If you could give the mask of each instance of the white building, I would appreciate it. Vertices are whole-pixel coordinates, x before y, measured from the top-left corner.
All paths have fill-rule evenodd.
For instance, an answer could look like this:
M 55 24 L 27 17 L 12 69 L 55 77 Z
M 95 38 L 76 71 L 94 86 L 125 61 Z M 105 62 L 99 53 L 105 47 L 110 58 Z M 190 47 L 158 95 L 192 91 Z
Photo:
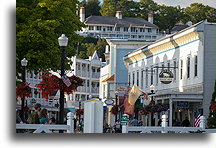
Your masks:
M 154 96 L 157 103 L 165 102 L 169 103 L 169 110 L 166 112 L 169 116 L 169 125 L 172 126 L 173 119 L 182 121 L 187 116 L 193 126 L 194 113 L 196 109 L 200 110 L 207 119 L 208 116 L 210 103 L 214 87 L 216 62 L 215 43 L 216 39 L 215 35 L 216 25 L 215 23 L 210 23 L 206 21 L 202 21 L 183 30 L 133 51 L 124 56 L 124 60 L 125 64 L 128 69 L 128 80 L 131 85 L 135 84 L 142 90 L 150 94 L 149 86 L 153 84 L 156 89 Z M 158 76 L 162 69 L 170 69 L 174 75 L 173 81 L 169 84 L 162 84 Z M 146 116 L 145 125 L 152 125 L 151 120 L 151 115 Z M 153 117 L 157 126 L 157 119 L 161 117 L 161 113 L 155 113 Z M 178 105 L 179 102 L 185 102 L 189 105 L 184 108 L 184 107 Z M 178 68 L 171 68 L 176 67 Z
M 79 106 L 79 102 L 81 102 L 85 101 L 89 98 L 90 94 L 93 98 L 99 98 L 99 84 L 100 70 L 105 64 L 101 61 L 103 60 L 99 58 L 97 52 L 95 51 L 92 57 L 90 55 L 89 59 L 80 59 L 75 56 L 72 57 L 71 60 L 74 63 L 71 65 L 71 69 L 73 70 L 70 75 L 75 75 L 83 79 L 84 81 L 83 86 L 79 86 L 77 90 L 72 94 L 68 96 L 66 95 L 67 108 L 76 108 L 76 110 Z M 83 102 L 81 105 L 83 106 Z
M 38 88 L 36 88 L 36 85 L 40 83 L 42 80 L 42 72 L 26 71 L 26 78 L 25 78 L 27 83 L 29 83 L 29 87 L 31 88 L 31 94 L 29 98 L 25 98 L 25 105 L 23 106 L 27 106 L 30 110 L 34 110 L 34 105 L 37 103 L 41 104 L 42 108 L 45 108 L 49 111 L 49 114 L 51 118 L 52 113 L 50 113 L 50 112 L 54 112 L 58 111 L 57 105 L 58 103 L 59 95 L 50 97 L 48 100 L 42 97 L 41 91 L 38 90 Z M 16 108 L 19 109 L 21 108 L 21 98 L 17 98 L 17 101 Z
M 109 38 L 116 39 L 125 39 L 136 40 L 151 41 L 155 41 L 165 36 L 160 34 L 159 33 L 159 28 L 155 25 L 153 23 L 153 14 L 151 13 L 148 14 L 148 21 L 145 20 L 141 18 L 129 17 L 123 17 L 121 11 L 117 11 L 115 17 L 109 16 L 91 16 L 87 18 L 85 18 L 85 11 L 84 7 L 80 7 L 80 21 L 84 23 L 87 27 L 82 29 L 82 31 L 77 33 L 83 36 L 89 36 L 97 38 L 102 38 L 111 39 Z

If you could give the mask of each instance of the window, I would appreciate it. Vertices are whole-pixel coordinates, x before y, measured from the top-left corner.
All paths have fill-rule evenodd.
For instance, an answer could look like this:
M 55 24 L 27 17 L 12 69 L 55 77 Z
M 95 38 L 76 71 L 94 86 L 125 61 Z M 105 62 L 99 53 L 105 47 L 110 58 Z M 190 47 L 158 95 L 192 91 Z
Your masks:
M 175 60 L 173 64 L 174 64 L 174 80 L 176 80 L 176 67 L 177 65 Z
M 152 32 L 152 29 L 150 28 L 148 28 L 148 32 Z
M 135 77 L 135 73 L 133 73 L 132 84 L 133 85 L 134 85 Z
M 190 78 L 190 57 L 188 57 L 187 60 L 187 78 Z
M 131 32 L 135 32 L 136 27 L 135 29 L 135 27 L 131 27 Z
M 140 28 L 140 32 L 145 32 L 144 28 Z
M 194 76 L 196 77 L 198 73 L 198 59 L 196 54 L 194 64 Z
M 146 68 L 146 87 L 148 87 L 148 68 Z
M 153 66 L 151 69 L 151 86 L 153 83 Z
M 112 31 L 113 27 L 107 27 L 108 32 L 109 31 Z
M 97 26 L 97 30 L 101 30 L 101 26 Z
M 156 71 L 156 84 L 158 84 L 159 73 L 158 69 L 159 69 L 157 66 Z
M 137 71 L 137 86 L 139 86 L 139 71 Z
M 89 30 L 94 30 L 94 26 L 89 26 Z
M 124 32 L 128 32 L 128 27 L 124 27 Z
M 170 70 L 170 64 L 169 60 L 167 64 L 168 70 Z
M 130 73 L 128 76 L 128 81 L 130 87 Z
M 116 31 L 120 31 L 120 27 L 116 27 L 115 30 Z
M 143 80 L 144 74 L 144 70 L 142 70 L 141 73 L 141 89 L 143 89 Z
M 183 77 L 183 60 L 180 60 L 180 79 L 184 78 Z

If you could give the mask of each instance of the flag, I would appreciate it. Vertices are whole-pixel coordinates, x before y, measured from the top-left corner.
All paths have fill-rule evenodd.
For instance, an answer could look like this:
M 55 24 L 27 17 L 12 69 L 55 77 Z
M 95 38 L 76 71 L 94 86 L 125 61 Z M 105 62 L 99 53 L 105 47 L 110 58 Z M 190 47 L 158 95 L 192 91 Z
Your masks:
M 132 105 L 128 102 L 128 98 L 125 98 L 124 105 L 125 110 L 124 108 L 124 114 L 133 115 L 134 113 L 134 105 Z
M 194 114 L 194 127 L 199 127 L 201 114 L 200 113 L 198 109 L 197 108 Z
M 62 79 L 63 81 L 66 85 L 68 88 L 71 84 L 71 83 L 69 79 L 65 74 L 63 77 L 62 75 Z
M 137 87 L 138 86 L 134 85 L 133 86 L 130 91 L 129 93 L 129 97 L 128 102 L 132 105 L 134 105 L 136 101 L 142 93 Z

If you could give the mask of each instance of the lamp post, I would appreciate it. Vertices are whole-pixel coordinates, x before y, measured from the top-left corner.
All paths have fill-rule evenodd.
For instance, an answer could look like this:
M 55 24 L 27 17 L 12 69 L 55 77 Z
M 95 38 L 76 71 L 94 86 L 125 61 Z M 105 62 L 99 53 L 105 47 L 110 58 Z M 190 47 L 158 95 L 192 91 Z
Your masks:
M 150 104 L 155 104 L 154 97 L 153 95 L 155 90 L 155 86 L 152 84 L 150 87 L 151 95 L 151 99 Z M 151 114 L 151 125 L 152 123 L 154 127 L 155 123 L 154 118 L 152 112 Z
M 115 118 L 115 122 L 117 122 L 118 110 L 118 91 L 115 91 L 115 96 L 116 102 L 115 103 L 116 107 L 116 111 L 117 113 Z
M 25 57 L 22 61 L 21 59 L 21 65 L 23 69 L 22 74 L 22 80 L 25 84 L 26 80 L 25 78 L 26 76 L 25 77 L 26 72 L 25 74 L 27 64 L 28 62 Z M 21 113 L 20 111 L 21 115 L 20 116 L 22 121 L 24 121 L 24 111 L 25 97 L 21 98 L 22 102 L 21 103 Z
M 63 33 L 58 39 L 59 44 L 61 52 L 61 75 L 60 73 L 61 79 L 63 75 L 64 76 L 65 71 L 64 67 L 65 69 L 65 53 L 66 47 L 68 43 L 68 39 Z M 59 106 L 60 107 L 59 112 L 59 124 L 64 124 L 64 90 L 60 90 Z M 63 131 L 58 131 L 61 133 L 63 133 Z M 63 81 L 62 84 L 63 86 Z

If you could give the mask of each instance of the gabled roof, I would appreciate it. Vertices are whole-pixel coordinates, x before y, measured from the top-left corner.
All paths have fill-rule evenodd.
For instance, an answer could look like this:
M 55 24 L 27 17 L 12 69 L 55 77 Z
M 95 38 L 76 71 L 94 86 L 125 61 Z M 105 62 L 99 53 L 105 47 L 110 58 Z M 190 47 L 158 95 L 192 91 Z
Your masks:
M 121 27 L 140 26 L 153 28 L 157 28 L 159 27 L 141 18 L 129 17 L 124 17 L 121 19 L 116 18 L 118 17 L 106 16 L 91 16 L 89 17 L 88 17 L 84 23 L 87 24 L 104 25 L 108 25 L 115 26 L 116 24 L 116 27 Z
M 102 81 L 103 82 L 110 82 L 111 80 L 111 82 L 115 80 L 115 75 L 111 75 L 113 76 L 107 78 Z
M 99 60 L 99 57 L 96 50 L 95 51 L 92 57 L 92 60 Z
M 182 30 L 190 26 L 182 24 L 178 24 L 174 26 L 171 30 L 171 32 L 173 32 L 177 31 L 177 32 Z

